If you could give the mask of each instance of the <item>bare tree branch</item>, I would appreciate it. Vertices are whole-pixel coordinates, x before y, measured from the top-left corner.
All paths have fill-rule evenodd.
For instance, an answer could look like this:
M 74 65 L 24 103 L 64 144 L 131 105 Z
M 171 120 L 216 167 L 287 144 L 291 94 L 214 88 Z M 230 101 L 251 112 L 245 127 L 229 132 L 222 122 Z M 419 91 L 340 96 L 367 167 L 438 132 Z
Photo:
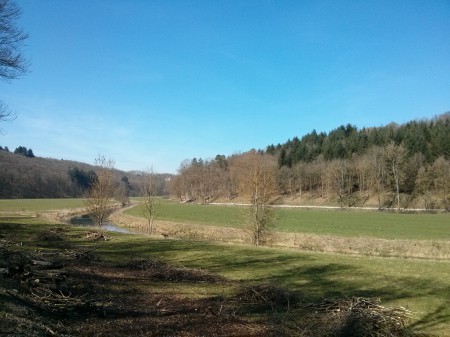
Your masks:
M 4 80 L 10 80 L 15 79 L 25 74 L 29 66 L 28 62 L 20 51 L 24 41 L 28 36 L 22 29 L 18 28 L 16 24 L 21 14 L 21 11 L 15 3 L 9 0 L 0 0 L 0 78 Z

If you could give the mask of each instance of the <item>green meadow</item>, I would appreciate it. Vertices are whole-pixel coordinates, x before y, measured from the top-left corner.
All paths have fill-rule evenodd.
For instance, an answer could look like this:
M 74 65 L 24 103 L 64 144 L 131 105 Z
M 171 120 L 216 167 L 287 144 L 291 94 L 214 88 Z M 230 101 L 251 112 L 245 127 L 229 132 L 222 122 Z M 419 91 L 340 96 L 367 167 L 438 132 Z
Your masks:
M 49 211 L 61 209 L 70 209 L 84 207 L 84 199 L 78 198 L 66 198 L 62 199 L 0 199 L 0 212 L 22 212 L 45 211 Z
M 355 237 L 364 236 L 386 239 L 437 240 L 450 240 L 450 214 L 446 213 L 434 214 L 400 214 L 393 212 L 383 212 L 352 210 L 320 209 L 276 208 L 276 231 L 286 232 Z M 160 200 L 158 219 L 168 221 L 214 226 L 241 228 L 246 208 L 239 206 L 206 205 L 196 204 L 182 204 L 168 200 Z M 126 211 L 126 214 L 142 217 L 142 206 L 139 205 Z
M 110 241 L 86 242 L 79 239 L 86 229 L 77 227 L 64 226 L 70 248 L 80 244 L 86 249 L 93 245 L 100 264 L 119 265 L 136 258 L 159 259 L 176 266 L 199 269 L 223 277 L 237 284 L 271 284 L 297 292 L 306 301 L 314 302 L 324 298 L 338 298 L 355 297 L 380 298 L 384 306 L 402 306 L 414 312 L 410 326 L 413 330 L 427 333 L 434 336 L 450 336 L 450 261 L 443 261 L 387 258 L 306 252 L 295 250 L 233 245 L 174 239 L 157 239 L 142 235 L 108 233 Z M 354 211 L 278 209 L 277 230 L 344 236 L 370 236 L 392 239 L 405 239 L 450 240 L 450 223 L 448 214 L 403 214 Z M 165 220 L 219 226 L 238 227 L 244 210 L 240 207 L 185 204 L 161 200 L 159 219 Z M 39 218 L 15 217 L 2 216 L 0 220 L 0 238 L 13 239 L 21 244 L 20 249 L 34 250 L 42 245 L 36 239 L 38 233 L 54 226 Z M 60 200 L 24 200 L 0 201 L 1 211 L 41 210 L 64 208 L 74 208 L 82 206 L 82 200 L 78 199 Z M 158 284 L 157 286 L 185 296 L 223 296 L 233 291 L 234 285 L 176 283 Z M 140 210 L 138 206 L 127 210 L 128 214 L 140 216 Z

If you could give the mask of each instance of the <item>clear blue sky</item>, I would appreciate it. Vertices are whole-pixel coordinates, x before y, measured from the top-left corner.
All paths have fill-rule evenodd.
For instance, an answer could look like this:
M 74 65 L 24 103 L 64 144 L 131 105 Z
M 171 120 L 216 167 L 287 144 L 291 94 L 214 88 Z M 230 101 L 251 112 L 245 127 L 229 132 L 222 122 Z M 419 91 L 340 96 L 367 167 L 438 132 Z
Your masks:
M 0 125 L 6 134 L 0 136 L 0 145 L 13 149 L 20 145 L 30 148 L 39 156 L 93 163 L 99 153 L 114 160 L 118 169 L 141 170 L 153 166 L 154 171 L 175 173 L 181 161 L 195 157 L 212 158 L 217 154 L 228 155 L 283 142 L 295 136 L 301 136 L 313 130 L 328 132 L 343 124 L 351 123 L 360 128 L 432 117 L 450 110 L 450 0 L 299 1 L 165 0 L 15 0 L 23 11 L 20 24 L 29 35 L 24 52 L 31 62 L 30 74 L 9 83 L 0 82 L 0 98 L 19 114 L 16 121 Z

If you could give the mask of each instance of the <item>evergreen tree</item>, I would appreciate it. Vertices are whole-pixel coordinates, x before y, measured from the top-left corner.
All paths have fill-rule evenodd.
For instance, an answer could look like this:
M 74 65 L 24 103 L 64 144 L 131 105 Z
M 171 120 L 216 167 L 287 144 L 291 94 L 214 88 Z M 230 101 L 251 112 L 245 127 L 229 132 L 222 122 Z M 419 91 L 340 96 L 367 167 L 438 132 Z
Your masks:
M 14 154 L 19 154 L 25 156 L 27 156 L 28 152 L 28 149 L 27 148 L 23 146 L 21 146 L 17 147 L 14 151 Z

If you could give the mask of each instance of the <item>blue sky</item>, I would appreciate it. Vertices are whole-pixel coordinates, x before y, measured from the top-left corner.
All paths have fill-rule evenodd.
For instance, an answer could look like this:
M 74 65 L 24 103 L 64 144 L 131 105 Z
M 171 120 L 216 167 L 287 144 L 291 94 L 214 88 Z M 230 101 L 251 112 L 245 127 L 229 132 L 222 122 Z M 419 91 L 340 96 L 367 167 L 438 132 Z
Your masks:
M 19 114 L 14 122 L 0 125 L 6 134 L 0 136 L 0 145 L 13 149 L 20 145 L 33 149 L 35 155 L 93 163 L 99 153 L 114 160 L 117 168 L 125 170 L 144 170 L 151 167 L 157 172 L 175 173 L 181 161 L 195 157 L 212 158 L 217 154 L 228 155 L 283 142 L 295 136 L 301 136 L 314 130 L 328 132 L 343 124 L 351 123 L 358 127 L 381 126 L 392 122 L 403 123 L 413 119 L 430 118 L 450 110 L 450 4 L 449 0 L 299 1 L 167 0 L 163 1 L 133 0 L 15 0 L 23 11 L 20 24 L 29 35 L 24 52 L 31 62 L 30 73 L 18 80 L 0 83 L 0 98 Z

